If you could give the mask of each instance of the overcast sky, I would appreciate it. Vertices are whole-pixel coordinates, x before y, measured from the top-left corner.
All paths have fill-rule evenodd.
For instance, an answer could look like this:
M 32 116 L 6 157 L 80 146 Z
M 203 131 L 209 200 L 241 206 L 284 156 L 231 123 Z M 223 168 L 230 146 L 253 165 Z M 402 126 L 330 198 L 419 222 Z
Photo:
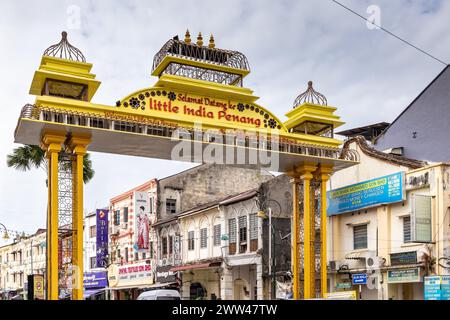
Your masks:
M 45 225 L 47 199 L 44 172 L 36 170 L 25 174 L 6 167 L 6 154 L 19 145 L 13 144 L 13 133 L 23 104 L 35 102 L 28 92 L 34 71 L 38 68 L 43 50 L 59 41 L 61 31 L 66 30 L 69 35 L 69 41 L 83 52 L 101 84 L 92 102 L 113 105 L 118 100 L 138 89 L 152 86 L 156 79 L 150 75 L 153 56 L 167 40 L 177 34 L 183 39 L 186 28 L 190 29 L 193 40 L 200 30 L 207 42 L 210 32 L 214 34 L 217 47 L 241 51 L 248 57 L 252 72 L 244 81 L 244 85 L 254 90 L 261 104 L 285 121 L 284 114 L 292 108 L 292 103 L 298 94 L 305 90 L 308 79 L 312 80 L 316 90 L 326 95 L 329 104 L 338 107 L 338 113 L 347 124 L 342 129 L 383 121 L 391 122 L 443 68 L 441 64 L 379 30 L 370 30 L 365 22 L 329 0 L 277 1 L 88 1 L 0 1 L 0 36 L 1 40 L 0 61 L 0 221 L 10 229 L 34 232 Z M 346 5 L 367 17 L 368 6 L 375 5 L 380 9 L 380 23 L 384 27 L 445 61 L 450 61 L 450 35 L 449 31 L 450 1 L 433 1 L 391 0 L 379 1 L 341 0 Z M 96 153 L 91 156 L 96 173 L 94 179 L 85 187 L 85 209 L 90 210 L 108 205 L 110 198 L 152 178 L 159 178 L 190 168 L 190 164 Z

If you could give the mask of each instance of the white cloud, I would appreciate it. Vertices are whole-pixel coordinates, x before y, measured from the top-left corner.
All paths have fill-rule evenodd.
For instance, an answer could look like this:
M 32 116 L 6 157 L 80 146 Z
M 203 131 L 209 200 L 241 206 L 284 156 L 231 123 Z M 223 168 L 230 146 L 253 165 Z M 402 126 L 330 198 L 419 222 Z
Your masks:
M 218 47 L 241 51 L 248 57 L 252 70 L 244 84 L 255 90 L 255 94 L 261 97 L 260 102 L 283 119 L 296 96 L 306 88 L 307 80 L 313 80 L 316 89 L 326 95 L 330 104 L 339 107 L 338 112 L 347 123 L 346 128 L 381 121 L 391 121 L 437 74 L 443 66 L 379 30 L 368 30 L 364 21 L 352 15 L 329 0 L 315 1 L 136 1 L 2 1 L 0 13 L 0 37 L 2 41 L 0 90 L 0 151 L 0 221 L 14 229 L 32 231 L 45 225 L 46 195 L 44 174 L 40 172 L 18 173 L 6 166 L 6 154 L 13 149 L 13 133 L 21 107 L 34 99 L 28 93 L 31 78 L 46 47 L 59 41 L 61 30 L 68 30 L 70 42 L 83 51 L 102 84 L 95 98 L 95 102 L 114 105 L 115 101 L 138 89 L 151 86 L 155 81 L 150 75 L 153 56 L 168 39 L 177 34 L 182 38 L 187 27 L 194 39 L 200 30 L 205 40 L 213 33 Z M 368 6 L 374 4 L 380 6 L 382 26 L 443 59 L 449 59 L 450 36 L 447 25 L 450 8 L 450 2 L 432 1 L 355 1 L 341 1 L 364 15 Z M 97 177 L 86 187 L 86 210 L 106 205 L 111 197 L 149 179 L 174 173 L 192 165 L 148 159 L 100 154 L 92 154 Z M 73 10 L 68 14 L 67 9 L 72 6 L 80 7 L 80 29 L 67 28 L 73 25 Z

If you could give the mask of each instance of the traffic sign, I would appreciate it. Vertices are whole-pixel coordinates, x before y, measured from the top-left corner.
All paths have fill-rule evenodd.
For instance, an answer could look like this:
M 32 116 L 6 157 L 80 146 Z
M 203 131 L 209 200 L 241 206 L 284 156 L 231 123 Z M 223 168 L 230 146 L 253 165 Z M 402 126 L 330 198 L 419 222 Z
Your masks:
M 352 284 L 357 285 L 365 285 L 367 282 L 367 274 L 363 273 L 365 274 L 353 274 L 352 277 Z

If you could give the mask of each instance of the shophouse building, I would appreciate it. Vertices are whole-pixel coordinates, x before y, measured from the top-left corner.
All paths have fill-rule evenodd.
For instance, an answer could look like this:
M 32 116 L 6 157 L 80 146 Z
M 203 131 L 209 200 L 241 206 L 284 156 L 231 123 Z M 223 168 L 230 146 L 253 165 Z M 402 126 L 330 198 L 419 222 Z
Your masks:
M 360 164 L 335 173 L 331 178 L 328 185 L 328 231 L 329 291 L 357 290 L 361 299 L 400 300 L 419 300 L 424 298 L 424 276 L 433 275 L 449 275 L 449 269 L 447 264 L 449 243 L 450 167 L 445 163 L 429 163 L 379 151 L 370 146 L 362 136 L 348 139 L 344 146 L 344 150 L 356 150 L 360 156 Z M 359 286 L 357 279 L 364 279 L 363 283 Z
M 171 281 L 165 281 L 159 284 L 178 286 L 180 290 L 181 276 L 178 271 L 174 272 L 173 267 L 182 265 L 182 257 L 188 249 L 184 232 L 180 227 L 178 219 L 181 213 L 186 213 L 191 210 L 195 210 L 204 205 L 218 201 L 226 197 L 258 187 L 260 183 L 270 179 L 274 176 L 265 171 L 213 164 L 204 164 L 169 177 L 158 180 L 157 222 L 153 226 L 157 235 L 156 247 L 157 251 L 157 262 L 156 273 L 170 276 Z
M 0 248 L 0 295 L 2 299 L 9 299 L 17 295 L 26 296 L 28 282 L 27 277 L 32 274 L 39 274 L 44 275 L 46 271 L 46 254 L 45 250 L 46 244 L 46 234 L 45 229 L 38 229 L 35 234 L 28 236 L 17 236 L 12 244 L 6 245 Z
M 152 246 L 155 237 L 153 232 L 151 226 L 156 220 L 156 213 L 155 209 L 157 180 L 153 179 L 147 182 L 111 199 L 109 209 L 109 233 L 110 237 L 108 271 L 109 286 L 112 299 L 122 300 L 131 299 L 136 299 L 139 294 L 154 283 L 154 280 L 152 260 L 154 253 Z M 147 231 L 143 238 L 142 242 L 137 238 L 138 226 L 137 221 L 142 206 L 146 207 L 141 211 L 146 214 L 148 221 L 142 224 Z
M 173 273 L 181 273 L 182 281 L 182 295 L 184 299 L 203 299 L 246 300 L 269 299 L 273 280 L 277 289 L 280 280 L 286 278 L 290 271 L 290 221 L 291 209 L 290 205 L 289 178 L 283 175 L 269 180 L 252 189 L 214 201 L 200 205 L 192 209 L 179 214 L 178 219 L 182 241 L 182 260 L 180 265 L 170 268 Z M 263 217 L 264 212 L 271 214 L 272 227 L 270 229 L 268 216 Z M 274 267 L 273 277 L 270 271 Z M 274 265 L 269 266 L 272 260 Z

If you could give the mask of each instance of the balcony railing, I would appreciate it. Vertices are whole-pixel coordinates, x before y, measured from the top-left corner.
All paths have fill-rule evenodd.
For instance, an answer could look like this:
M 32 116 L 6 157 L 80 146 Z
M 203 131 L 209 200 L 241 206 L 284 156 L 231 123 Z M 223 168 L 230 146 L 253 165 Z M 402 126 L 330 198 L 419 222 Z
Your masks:
M 242 130 L 233 132 L 229 131 L 225 133 L 218 131 L 211 133 L 211 130 L 205 131 L 179 127 L 175 124 L 163 123 L 159 121 L 144 120 L 140 121 L 122 121 L 109 116 L 99 117 L 98 114 L 80 112 L 50 108 L 38 107 L 27 103 L 22 109 L 20 118 L 31 119 L 55 123 L 81 126 L 91 128 L 107 129 L 113 131 L 126 132 L 172 138 L 177 130 L 180 130 L 182 139 L 188 138 L 194 142 L 209 142 L 220 143 L 224 145 L 231 146 L 248 148 L 252 149 L 318 157 L 351 161 L 359 161 L 359 154 L 354 150 L 347 150 L 343 153 L 341 149 L 300 143 L 290 140 L 273 138 L 269 136 L 257 135 L 250 132 L 243 134 Z

